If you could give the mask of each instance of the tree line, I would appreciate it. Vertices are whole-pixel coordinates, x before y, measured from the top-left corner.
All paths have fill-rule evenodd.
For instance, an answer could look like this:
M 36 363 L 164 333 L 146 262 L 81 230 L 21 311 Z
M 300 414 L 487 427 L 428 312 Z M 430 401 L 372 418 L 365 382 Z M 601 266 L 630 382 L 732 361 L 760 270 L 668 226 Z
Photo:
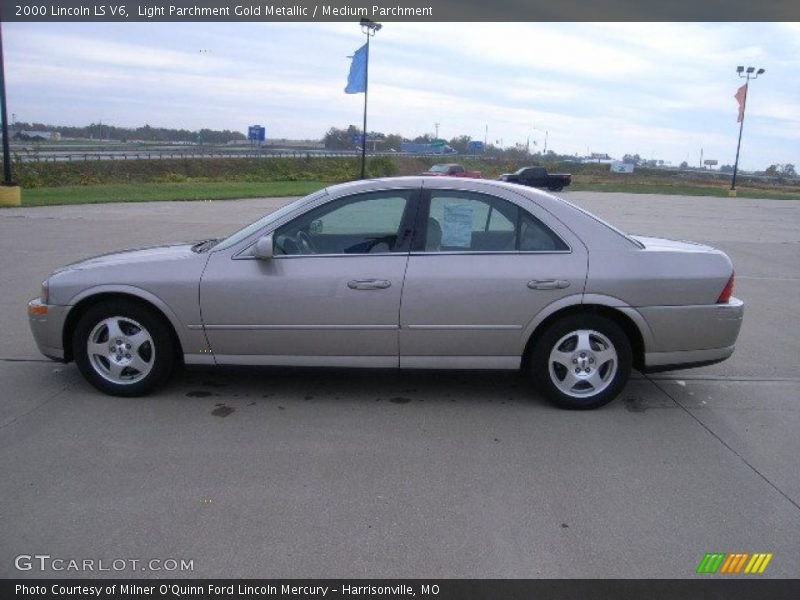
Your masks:
M 160 142 L 178 142 L 208 144 L 223 144 L 233 141 L 243 141 L 247 139 L 243 133 L 237 131 L 204 129 L 195 130 L 154 127 L 147 124 L 139 127 L 131 128 L 95 123 L 85 126 L 60 126 L 38 123 L 16 122 L 13 126 L 14 133 L 13 138 L 23 140 L 36 140 L 36 132 L 55 132 L 66 138 L 109 140 L 122 142 L 133 141 Z
M 503 149 L 488 142 L 481 154 L 485 157 L 490 157 L 514 160 L 530 159 L 531 157 L 554 161 L 563 160 L 575 160 L 575 155 L 560 155 L 551 150 L 544 154 L 540 152 L 530 152 L 528 146 L 520 146 Z M 428 133 L 411 138 L 406 138 L 399 134 L 386 134 L 381 132 L 371 131 L 367 135 L 368 146 L 371 150 L 373 142 L 379 151 L 401 151 L 403 142 L 422 143 L 433 143 L 436 138 Z M 325 134 L 322 140 L 326 149 L 333 150 L 351 150 L 360 145 L 356 136 L 360 136 L 362 132 L 361 128 L 351 125 L 346 128 L 331 127 Z M 474 139 L 467 135 L 460 135 L 444 141 L 459 154 L 466 154 L 470 153 L 469 145 Z

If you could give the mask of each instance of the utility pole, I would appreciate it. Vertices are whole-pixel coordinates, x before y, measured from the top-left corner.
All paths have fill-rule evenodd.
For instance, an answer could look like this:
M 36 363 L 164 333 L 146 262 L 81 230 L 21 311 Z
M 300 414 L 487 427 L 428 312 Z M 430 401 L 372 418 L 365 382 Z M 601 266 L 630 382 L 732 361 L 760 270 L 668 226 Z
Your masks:
M 545 134 L 544 144 L 543 149 L 543 155 L 547 155 L 547 148 L 549 132 L 548 130 L 544 130 Z M 535 131 L 544 131 L 533 126 L 532 125 L 532 129 Z M 588 148 L 587 150 L 587 155 L 588 153 Z
M 730 191 L 732 196 L 736 196 L 736 182 L 743 128 L 749 84 L 750 80 L 755 80 L 760 75 L 764 73 L 766 69 L 760 68 L 753 74 L 756 69 L 749 65 L 745 71 L 745 66 L 737 66 L 737 73 L 740 78 L 746 78 L 746 83 L 739 89 L 744 91 L 740 100 L 738 91 L 736 97 L 740 104 L 740 110 L 738 120 L 740 124 L 740 128 L 738 138 L 736 155 Z
M 435 139 L 438 139 L 439 137 L 439 129 L 440 123 L 436 122 L 435 125 Z

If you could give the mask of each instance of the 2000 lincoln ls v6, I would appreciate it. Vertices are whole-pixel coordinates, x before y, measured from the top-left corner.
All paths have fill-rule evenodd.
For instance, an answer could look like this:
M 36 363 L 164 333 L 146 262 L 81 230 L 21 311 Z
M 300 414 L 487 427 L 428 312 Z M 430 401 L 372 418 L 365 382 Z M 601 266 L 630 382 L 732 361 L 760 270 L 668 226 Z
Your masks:
M 721 362 L 733 353 L 743 316 L 743 303 L 732 296 L 734 277 L 731 261 L 723 252 L 700 244 L 625 234 L 578 207 L 543 192 L 507 183 L 465 179 L 413 177 L 363 181 L 334 186 L 302 198 L 223 239 L 131 250 L 97 257 L 59 269 L 43 282 L 41 296 L 28 304 L 30 324 L 41 352 L 58 361 L 74 360 L 87 380 L 106 393 L 128 396 L 144 395 L 166 380 L 176 364 L 227 365 L 283 365 L 471 369 L 526 369 L 546 397 L 566 408 L 595 408 L 619 395 L 633 367 L 643 371 L 675 369 Z

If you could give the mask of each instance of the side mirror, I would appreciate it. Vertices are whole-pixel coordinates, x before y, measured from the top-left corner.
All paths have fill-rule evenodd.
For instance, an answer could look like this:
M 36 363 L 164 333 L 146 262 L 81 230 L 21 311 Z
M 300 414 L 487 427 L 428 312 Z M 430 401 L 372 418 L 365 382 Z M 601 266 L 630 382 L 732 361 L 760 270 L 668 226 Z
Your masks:
M 274 254 L 274 246 L 272 233 L 259 238 L 256 242 L 253 251 L 253 256 L 258 259 L 265 260 L 272 259 Z

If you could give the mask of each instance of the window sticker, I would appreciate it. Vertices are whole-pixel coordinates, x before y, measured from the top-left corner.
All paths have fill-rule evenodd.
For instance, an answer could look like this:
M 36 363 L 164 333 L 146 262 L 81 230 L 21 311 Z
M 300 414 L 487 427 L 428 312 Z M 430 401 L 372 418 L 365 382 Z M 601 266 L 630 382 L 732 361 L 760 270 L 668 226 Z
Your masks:
M 459 204 L 446 204 L 444 207 L 444 217 L 441 246 L 470 248 L 472 244 L 473 207 Z

